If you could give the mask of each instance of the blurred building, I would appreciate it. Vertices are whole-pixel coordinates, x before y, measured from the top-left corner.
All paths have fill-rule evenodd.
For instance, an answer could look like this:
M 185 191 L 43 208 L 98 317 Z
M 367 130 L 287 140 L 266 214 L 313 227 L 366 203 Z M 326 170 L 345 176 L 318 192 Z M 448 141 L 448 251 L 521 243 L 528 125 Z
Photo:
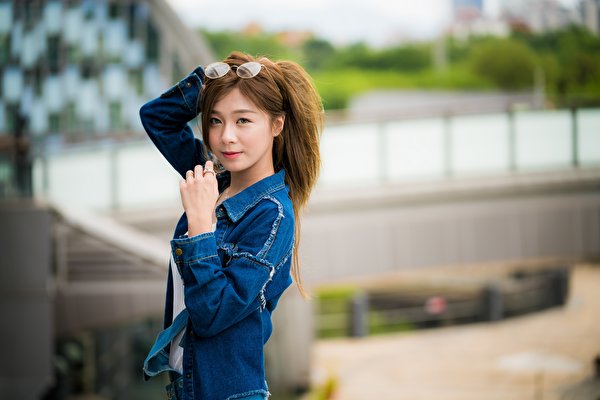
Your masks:
M 581 0 L 579 4 L 579 10 L 581 14 L 582 23 L 589 31 L 597 35 L 600 34 L 600 0 Z
M 130 0 L 76 0 L 62 1 L 52 0 L 12 1 L 2 0 L 0 7 L 0 197 L 15 193 L 15 174 L 10 166 L 15 164 L 14 151 L 19 141 L 21 148 L 77 141 L 104 139 L 108 136 L 136 135 L 142 132 L 137 110 L 141 105 L 171 84 L 196 65 L 212 60 L 211 51 L 199 36 L 188 30 L 163 0 L 134 1 Z M 14 139 L 23 135 L 29 139 Z
M 581 24 L 581 20 L 575 8 L 569 8 L 564 6 L 557 0 L 502 0 L 501 5 L 501 18 L 512 24 L 518 24 L 523 25 L 533 32 L 541 33 L 560 29 L 572 24 Z
M 498 36 L 507 36 L 511 30 L 511 26 L 537 33 L 542 33 L 561 29 L 571 25 L 585 26 L 591 32 L 597 35 L 600 31 L 600 0 L 582 0 L 574 7 L 566 7 L 557 0 L 499 0 L 499 15 L 495 16 L 486 14 L 483 0 L 453 0 L 453 20 L 449 30 L 454 37 L 464 40 L 472 36 L 481 36 L 485 35 Z
M 453 8 L 454 20 L 461 21 L 477 19 L 481 17 L 483 13 L 483 0 L 453 0 Z
M 3 327 L 0 340 L 3 344 L 1 352 L 10 363 L 0 367 L 0 398 L 42 399 L 60 399 L 83 393 L 95 393 L 107 399 L 152 398 L 147 395 L 133 392 L 135 382 L 141 382 L 139 355 L 145 352 L 159 327 L 123 323 L 150 311 L 161 310 L 164 290 L 164 270 L 150 268 L 163 262 L 163 256 L 153 262 L 147 258 L 149 250 L 140 250 L 141 257 L 131 256 L 136 247 L 152 247 L 150 241 L 128 232 L 117 241 L 118 231 L 107 222 L 93 225 L 88 217 L 81 225 L 53 208 L 32 200 L 32 161 L 50 150 L 59 151 L 76 143 L 90 142 L 100 148 L 107 142 L 115 143 L 130 137 L 143 137 L 138 111 L 142 104 L 160 93 L 197 65 L 212 62 L 212 53 L 200 36 L 186 27 L 164 0 L 0 0 L 0 228 L 0 312 L 10 323 Z M 80 183 L 70 180 L 67 184 L 83 192 L 96 182 Z M 94 169 L 88 160 L 86 169 Z M 141 290 L 135 293 L 136 281 Z
M 472 36 L 482 36 L 486 35 L 497 36 L 507 36 L 510 32 L 510 28 L 506 21 L 496 18 L 492 18 L 484 13 L 484 4 L 483 0 L 453 0 L 453 19 L 449 29 L 450 33 L 456 38 L 460 40 L 465 40 Z

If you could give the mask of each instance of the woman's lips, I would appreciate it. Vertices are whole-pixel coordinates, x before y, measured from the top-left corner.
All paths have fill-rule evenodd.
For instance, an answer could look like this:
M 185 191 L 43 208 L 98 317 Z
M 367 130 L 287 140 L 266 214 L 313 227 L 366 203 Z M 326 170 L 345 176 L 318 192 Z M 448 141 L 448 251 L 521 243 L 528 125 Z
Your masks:
M 240 156 L 241 154 L 241 152 L 222 152 L 223 155 L 228 159 L 234 159 Z

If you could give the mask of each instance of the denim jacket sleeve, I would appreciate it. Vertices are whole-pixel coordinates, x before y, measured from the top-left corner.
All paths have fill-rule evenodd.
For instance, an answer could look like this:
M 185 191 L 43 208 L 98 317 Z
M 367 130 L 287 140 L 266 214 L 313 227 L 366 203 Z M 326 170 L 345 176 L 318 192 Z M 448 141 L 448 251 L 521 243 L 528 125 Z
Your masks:
M 226 265 L 221 264 L 214 233 L 210 232 L 191 237 L 184 237 L 171 240 L 171 246 L 175 261 L 182 274 L 185 301 L 194 333 L 206 337 L 215 335 L 240 321 L 257 309 L 264 306 L 264 292 L 267 284 L 280 268 L 289 258 L 292 252 L 294 231 L 292 218 L 285 215 L 277 204 L 269 200 L 265 199 L 245 216 L 244 226 L 246 230 L 227 257 Z
M 140 110 L 140 117 L 143 126 L 152 141 L 162 154 L 181 176 L 185 176 L 186 171 L 192 169 L 199 164 L 204 165 L 206 160 L 203 143 L 195 138 L 193 132 L 188 123 L 198 115 L 198 101 L 204 77 L 203 67 L 197 67 L 194 71 L 160 96 L 143 105 Z

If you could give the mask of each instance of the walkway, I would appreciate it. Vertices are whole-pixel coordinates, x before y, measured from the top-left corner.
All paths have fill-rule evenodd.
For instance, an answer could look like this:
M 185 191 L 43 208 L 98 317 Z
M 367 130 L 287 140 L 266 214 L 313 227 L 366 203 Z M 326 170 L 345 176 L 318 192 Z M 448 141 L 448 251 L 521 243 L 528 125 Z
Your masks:
M 330 379 L 337 380 L 337 390 L 334 398 L 340 400 L 433 400 L 517 400 L 588 399 L 595 400 L 600 398 L 600 379 L 588 380 L 593 374 L 592 360 L 600 353 L 600 266 L 581 266 L 573 270 L 569 302 L 565 307 L 490 324 L 469 325 L 403 334 L 398 334 L 357 339 L 341 339 L 322 341 L 315 344 L 313 358 L 313 381 L 318 384 Z

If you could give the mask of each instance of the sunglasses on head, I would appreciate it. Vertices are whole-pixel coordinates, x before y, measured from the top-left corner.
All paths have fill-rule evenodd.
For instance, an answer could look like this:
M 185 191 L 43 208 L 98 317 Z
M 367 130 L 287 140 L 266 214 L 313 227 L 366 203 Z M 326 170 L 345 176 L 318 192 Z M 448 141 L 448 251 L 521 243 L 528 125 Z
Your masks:
M 205 67 L 205 77 L 212 79 L 217 79 L 222 77 L 226 75 L 230 70 L 234 70 L 239 78 L 247 79 L 257 76 L 260 72 L 263 66 L 260 62 L 252 61 L 251 62 L 247 62 L 238 66 L 231 66 L 224 62 L 218 62 L 212 63 Z

